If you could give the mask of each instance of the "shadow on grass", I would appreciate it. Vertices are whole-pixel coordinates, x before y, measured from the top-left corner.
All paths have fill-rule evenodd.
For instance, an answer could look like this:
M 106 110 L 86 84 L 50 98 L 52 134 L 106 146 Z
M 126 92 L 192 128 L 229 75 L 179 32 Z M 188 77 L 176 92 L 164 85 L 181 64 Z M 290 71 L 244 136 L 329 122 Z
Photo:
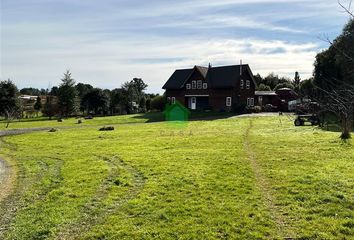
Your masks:
M 196 111 L 192 111 L 190 117 L 189 116 L 189 121 L 195 121 L 204 120 L 211 121 L 221 119 L 225 119 L 231 117 L 235 115 L 234 113 L 222 112 L 212 112 Z M 165 121 L 165 117 L 163 113 L 164 112 L 151 112 L 143 114 L 136 116 L 132 117 L 138 119 L 146 119 L 147 121 L 146 120 L 147 123 L 154 122 L 160 122 Z

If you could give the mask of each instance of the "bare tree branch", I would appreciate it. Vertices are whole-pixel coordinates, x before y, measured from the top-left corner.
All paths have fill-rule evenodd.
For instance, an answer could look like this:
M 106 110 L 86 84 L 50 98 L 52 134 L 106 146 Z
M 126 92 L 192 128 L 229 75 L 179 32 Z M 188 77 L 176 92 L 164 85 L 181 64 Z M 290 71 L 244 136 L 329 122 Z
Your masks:
M 343 3 L 339 0 L 338 1 L 338 3 L 344 11 L 345 12 L 351 16 L 353 18 L 354 18 L 354 14 L 352 10 L 351 9 L 352 4 L 352 0 L 350 0 L 349 5 L 348 7 L 345 7 Z

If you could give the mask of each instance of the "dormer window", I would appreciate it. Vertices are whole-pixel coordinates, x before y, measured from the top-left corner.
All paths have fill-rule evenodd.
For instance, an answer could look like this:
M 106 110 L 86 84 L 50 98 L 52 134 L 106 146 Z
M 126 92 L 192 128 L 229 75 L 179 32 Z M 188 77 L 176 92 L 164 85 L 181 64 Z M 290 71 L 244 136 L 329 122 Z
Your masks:
M 197 83 L 197 89 L 202 89 L 202 80 L 198 80 Z
M 186 84 L 186 89 L 191 89 L 191 84 Z
M 240 80 L 240 88 L 243 89 L 244 87 L 244 80 Z
M 246 82 L 246 89 L 250 89 L 250 81 L 248 79 Z
M 192 81 L 192 89 L 196 89 L 196 81 Z
M 203 83 L 203 89 L 207 89 L 208 85 L 207 83 Z

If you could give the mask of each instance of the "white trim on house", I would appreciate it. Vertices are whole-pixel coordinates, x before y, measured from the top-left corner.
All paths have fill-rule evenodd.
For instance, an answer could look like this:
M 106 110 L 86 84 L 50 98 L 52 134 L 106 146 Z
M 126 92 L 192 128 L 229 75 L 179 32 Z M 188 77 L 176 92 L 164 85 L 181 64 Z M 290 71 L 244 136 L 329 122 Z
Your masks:
M 231 107 L 232 105 L 232 97 L 226 97 L 226 105 L 227 107 Z
M 203 81 L 202 80 L 198 80 L 197 83 L 197 89 L 202 89 L 203 85 Z
M 197 84 L 195 80 L 193 80 L 192 83 L 192 89 L 196 89 Z
M 186 89 L 189 89 L 187 90 L 191 89 L 191 84 L 186 84 Z
M 254 106 L 254 98 L 247 98 L 247 106 L 252 107 Z

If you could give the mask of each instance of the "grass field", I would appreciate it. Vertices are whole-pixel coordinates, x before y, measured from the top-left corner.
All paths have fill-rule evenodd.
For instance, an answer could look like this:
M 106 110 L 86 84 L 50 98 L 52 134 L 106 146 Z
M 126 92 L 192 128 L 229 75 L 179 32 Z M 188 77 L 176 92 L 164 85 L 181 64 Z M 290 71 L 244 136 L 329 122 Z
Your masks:
M 148 122 L 147 118 L 132 116 L 93 119 L 83 128 L 61 130 L 55 133 L 41 132 L 2 138 L 0 155 L 7 159 L 17 177 L 12 193 L 0 202 L 0 239 L 281 239 L 286 238 L 309 239 L 354 239 L 354 149 L 351 142 L 340 142 L 337 133 L 327 132 L 311 127 L 295 128 L 292 122 L 285 117 L 239 118 L 203 121 L 192 121 L 180 127 L 165 122 L 117 125 L 116 130 L 111 132 L 101 132 L 97 130 L 99 125 L 134 122 Z M 37 121 L 16 127 L 36 127 Z

